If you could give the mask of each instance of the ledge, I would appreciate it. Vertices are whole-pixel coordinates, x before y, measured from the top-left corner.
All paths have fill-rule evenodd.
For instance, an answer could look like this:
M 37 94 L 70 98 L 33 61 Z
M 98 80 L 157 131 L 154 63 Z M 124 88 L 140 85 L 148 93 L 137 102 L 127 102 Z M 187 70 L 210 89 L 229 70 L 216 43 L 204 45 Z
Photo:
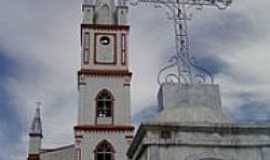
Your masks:
M 117 131 L 134 131 L 135 128 L 133 126 L 115 125 L 78 125 L 74 127 L 74 130 L 77 131 L 114 131 L 112 132 Z
M 123 76 L 127 76 L 131 77 L 132 75 L 132 73 L 127 70 L 96 70 L 86 69 L 82 69 L 79 71 L 78 72 L 79 77 L 81 75 L 99 76 L 118 76 L 116 77 Z
M 83 28 L 98 29 L 113 30 L 126 30 L 128 31 L 130 27 L 127 25 L 112 25 L 96 24 L 81 24 L 82 29 Z
M 149 130 L 160 128 L 168 128 L 175 129 L 181 131 L 207 132 L 211 132 L 235 134 L 242 134 L 246 133 L 253 134 L 261 133 L 270 134 L 270 123 L 259 124 L 245 123 L 247 124 L 227 123 L 219 123 L 199 122 L 165 122 L 152 121 L 152 122 L 141 123 L 141 128 Z

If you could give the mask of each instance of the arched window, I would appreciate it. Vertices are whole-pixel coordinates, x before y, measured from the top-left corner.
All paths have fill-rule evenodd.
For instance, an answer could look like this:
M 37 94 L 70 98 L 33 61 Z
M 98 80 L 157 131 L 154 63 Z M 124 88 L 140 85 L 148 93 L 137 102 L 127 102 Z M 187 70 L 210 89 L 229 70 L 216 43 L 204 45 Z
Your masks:
M 104 89 L 105 90 L 100 91 L 96 98 L 96 117 L 99 118 L 105 118 L 112 117 L 113 102 L 113 98 L 112 94 L 108 91 Z
M 109 16 L 110 12 L 110 7 L 106 4 L 104 4 L 101 8 L 102 17 L 103 16 Z
M 95 150 L 95 160 L 113 160 L 114 158 L 114 152 L 115 152 L 111 144 L 105 140 L 104 140 L 98 144 Z

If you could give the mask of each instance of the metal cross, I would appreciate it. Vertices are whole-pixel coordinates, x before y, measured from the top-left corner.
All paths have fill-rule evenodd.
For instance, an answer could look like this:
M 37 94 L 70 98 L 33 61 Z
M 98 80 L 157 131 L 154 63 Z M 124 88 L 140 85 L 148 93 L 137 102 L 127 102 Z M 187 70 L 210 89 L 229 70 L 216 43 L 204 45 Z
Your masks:
M 169 61 L 169 65 L 160 70 L 158 77 L 158 83 L 161 84 L 165 82 L 169 83 L 176 82 L 182 84 L 205 83 L 214 83 L 214 79 L 209 71 L 201 67 L 195 63 L 195 59 L 190 53 L 190 42 L 188 32 L 188 23 L 191 19 L 191 14 L 188 12 L 190 8 L 196 7 L 196 9 L 201 9 L 205 6 L 214 6 L 222 10 L 227 8 L 232 2 L 232 0 L 138 0 L 135 2 L 131 2 L 131 5 L 136 5 L 139 3 L 148 3 L 153 4 L 157 8 L 164 6 L 169 9 L 169 19 L 174 21 L 174 26 L 176 51 L 176 55 L 172 56 Z M 168 71 L 173 68 L 176 68 L 176 73 Z M 162 74 L 165 73 L 165 76 Z

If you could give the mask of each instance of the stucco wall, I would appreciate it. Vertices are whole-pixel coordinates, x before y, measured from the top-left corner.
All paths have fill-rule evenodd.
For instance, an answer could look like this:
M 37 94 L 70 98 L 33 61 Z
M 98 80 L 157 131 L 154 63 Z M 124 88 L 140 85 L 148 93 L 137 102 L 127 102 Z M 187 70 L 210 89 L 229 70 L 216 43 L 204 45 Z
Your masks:
M 113 114 L 113 120 L 115 125 L 129 125 L 130 123 L 130 87 L 128 86 L 124 86 L 125 82 L 126 84 L 126 79 L 130 79 L 127 77 L 87 77 L 86 80 L 86 86 L 81 86 L 80 90 L 79 91 L 80 102 L 79 107 L 79 114 L 78 125 L 85 124 L 91 125 L 95 124 L 96 103 L 95 99 L 99 91 L 103 89 L 107 89 L 108 90 L 112 93 L 114 97 Z
M 268 150 L 269 152 L 269 148 L 265 148 L 247 147 L 249 148 L 241 147 L 230 148 L 210 147 L 200 147 L 180 146 L 151 146 L 150 149 L 151 150 L 150 155 L 150 159 L 148 160 L 198 160 L 208 158 L 214 158 L 222 160 L 270 160 L 269 153 L 265 152 L 262 151 L 264 150 Z
M 159 119 L 160 121 L 169 122 L 167 121 L 178 122 L 212 122 L 210 123 L 217 122 L 230 122 L 228 118 L 224 114 L 221 107 L 221 101 L 219 89 L 219 85 L 198 84 L 186 85 L 182 85 L 170 83 L 165 83 L 161 85 L 158 96 L 159 107 L 161 111 Z
M 31 154 L 38 154 L 40 149 L 41 143 L 41 138 L 39 137 L 30 137 L 29 142 L 29 147 L 28 152 Z
M 195 123 L 166 123 L 168 124 L 160 123 L 152 123 L 144 124 L 139 129 L 128 151 L 128 154 L 131 160 L 145 160 L 140 154 L 146 152 L 149 160 L 225 160 L 270 160 L 270 126 L 266 124 L 265 125 L 247 124 L 220 124 L 198 123 L 195 126 Z M 170 132 L 170 136 L 164 138 L 162 135 L 163 131 Z

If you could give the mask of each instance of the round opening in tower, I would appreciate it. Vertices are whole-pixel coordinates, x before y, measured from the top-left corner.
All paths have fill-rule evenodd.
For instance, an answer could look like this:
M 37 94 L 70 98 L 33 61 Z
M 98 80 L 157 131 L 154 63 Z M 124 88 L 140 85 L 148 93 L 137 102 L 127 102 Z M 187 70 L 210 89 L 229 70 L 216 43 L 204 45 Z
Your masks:
M 105 45 L 109 45 L 110 43 L 110 38 L 106 36 L 102 36 L 100 39 L 100 44 Z

